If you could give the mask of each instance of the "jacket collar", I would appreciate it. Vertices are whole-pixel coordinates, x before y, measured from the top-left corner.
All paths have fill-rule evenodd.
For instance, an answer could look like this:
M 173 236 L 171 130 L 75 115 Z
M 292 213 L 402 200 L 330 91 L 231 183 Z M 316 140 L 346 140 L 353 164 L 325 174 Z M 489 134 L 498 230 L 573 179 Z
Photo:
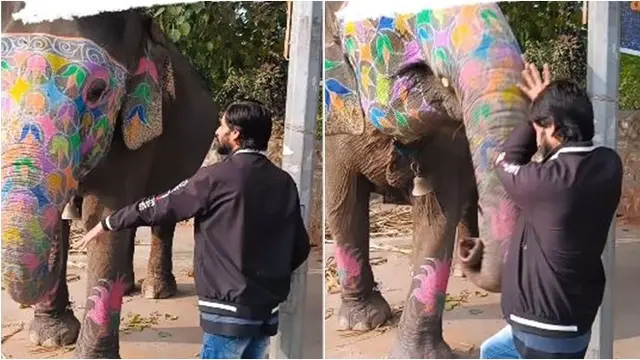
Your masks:
M 235 155 L 240 154 L 256 154 L 261 155 L 265 157 L 267 157 L 267 153 L 264 151 L 255 150 L 251 149 L 237 149 L 237 150 L 223 157 L 222 161 L 226 161 L 230 159 Z
M 237 150 L 231 154 L 230 155 L 232 156 L 238 154 L 246 153 L 259 154 L 265 156 L 267 156 L 266 152 L 252 149 L 239 149 Z
M 559 154 L 564 153 L 583 153 L 592 151 L 597 148 L 592 141 L 585 141 L 581 142 L 568 142 L 563 144 L 559 146 L 547 155 L 543 160 L 544 163 L 548 160 L 554 160 L 558 158 Z

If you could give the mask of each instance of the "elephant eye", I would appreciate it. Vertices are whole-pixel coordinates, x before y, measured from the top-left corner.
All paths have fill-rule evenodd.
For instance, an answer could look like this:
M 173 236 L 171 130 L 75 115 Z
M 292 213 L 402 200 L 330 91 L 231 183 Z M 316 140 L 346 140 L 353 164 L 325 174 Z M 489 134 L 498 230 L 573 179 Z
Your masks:
M 107 83 L 102 79 L 95 79 L 90 85 L 87 94 L 86 100 L 90 103 L 94 103 L 98 102 L 106 90 L 107 88 Z

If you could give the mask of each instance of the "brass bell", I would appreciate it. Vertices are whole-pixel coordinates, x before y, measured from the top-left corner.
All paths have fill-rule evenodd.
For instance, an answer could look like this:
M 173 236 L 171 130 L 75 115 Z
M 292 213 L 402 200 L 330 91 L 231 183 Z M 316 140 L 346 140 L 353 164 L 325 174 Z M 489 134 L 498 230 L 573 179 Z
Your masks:
M 431 189 L 426 178 L 419 176 L 415 176 L 413 180 L 414 185 L 412 191 L 412 195 L 417 197 L 418 196 L 424 196 L 428 194 L 431 190 Z
M 73 202 L 74 201 L 69 201 L 64 208 L 61 216 L 62 220 L 81 220 L 81 217 L 79 212 L 78 209 Z

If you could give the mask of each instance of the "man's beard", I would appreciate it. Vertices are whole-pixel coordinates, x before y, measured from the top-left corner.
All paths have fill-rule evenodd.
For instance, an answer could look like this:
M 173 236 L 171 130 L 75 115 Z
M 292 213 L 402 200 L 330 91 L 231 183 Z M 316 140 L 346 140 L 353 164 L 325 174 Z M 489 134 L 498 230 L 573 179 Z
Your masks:
M 543 158 L 546 158 L 554 149 L 554 147 L 547 141 L 545 140 L 544 139 L 538 148 L 538 150 L 541 154 Z
M 230 154 L 232 150 L 230 145 L 219 140 L 217 136 L 214 139 L 214 146 L 218 154 L 223 156 L 228 155 Z

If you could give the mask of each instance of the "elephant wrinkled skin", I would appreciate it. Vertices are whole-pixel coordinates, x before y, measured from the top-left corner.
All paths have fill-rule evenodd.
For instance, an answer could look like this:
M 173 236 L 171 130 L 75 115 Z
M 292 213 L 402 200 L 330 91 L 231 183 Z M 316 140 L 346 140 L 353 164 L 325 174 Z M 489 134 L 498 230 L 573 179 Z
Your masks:
M 389 306 L 377 288 L 369 261 L 369 197 L 372 192 L 383 194 L 387 203 L 413 204 L 413 250 L 412 283 L 400 321 L 398 334 L 390 356 L 403 358 L 451 358 L 451 350 L 442 338 L 442 316 L 454 249 L 465 275 L 477 286 L 492 292 L 499 292 L 506 243 L 513 231 L 519 210 L 508 198 L 492 168 L 497 148 L 516 125 L 525 120 L 529 101 L 517 88 L 523 66 L 520 49 L 505 18 L 496 4 L 478 4 L 445 9 L 418 8 L 419 3 L 383 4 L 328 2 L 325 19 L 325 146 L 332 151 L 326 153 L 326 191 L 325 208 L 329 228 L 336 242 L 336 259 L 340 276 L 342 304 L 339 313 L 340 326 L 364 331 L 378 326 L 390 316 Z M 455 241 L 457 227 L 460 240 Z
M 66 279 L 66 265 L 69 240 L 69 221 L 61 218 L 64 207 L 76 195 L 82 198 L 81 217 L 86 227 L 91 228 L 113 211 L 149 195 L 167 190 L 197 171 L 210 147 L 218 121 L 218 107 L 213 103 L 211 94 L 187 60 L 165 36 L 151 18 L 135 10 L 33 24 L 13 20 L 9 17 L 25 5 L 20 2 L 2 2 L 2 59 L 2 277 L 3 287 L 17 303 L 36 305 L 35 317 L 30 327 L 30 341 L 43 346 L 67 345 L 77 340 L 74 356 L 86 358 L 119 358 L 119 324 L 123 295 L 132 283 L 132 261 L 135 230 L 119 231 L 89 245 L 87 274 L 88 284 L 85 315 L 80 324 L 70 308 Z M 174 224 L 152 226 L 153 244 L 146 284 L 157 287 L 151 292 L 169 294 L 175 291 L 175 281 L 171 272 L 171 253 Z

